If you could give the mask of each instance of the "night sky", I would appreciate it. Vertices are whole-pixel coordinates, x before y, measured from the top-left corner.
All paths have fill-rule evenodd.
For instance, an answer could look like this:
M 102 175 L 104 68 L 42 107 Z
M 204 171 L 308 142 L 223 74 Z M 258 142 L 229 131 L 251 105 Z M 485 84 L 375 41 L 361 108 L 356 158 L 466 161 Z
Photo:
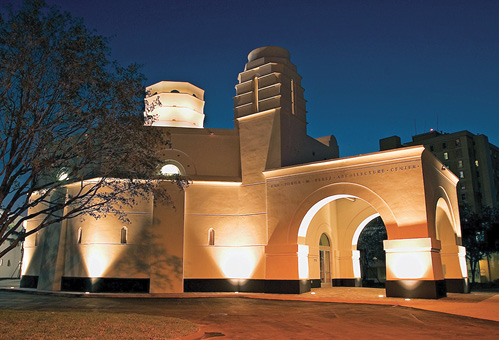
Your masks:
M 268 45 L 282 46 L 291 52 L 291 61 L 298 67 L 307 102 L 309 135 L 316 137 L 333 134 L 338 140 L 341 157 L 378 151 L 379 138 L 398 135 L 407 143 L 415 133 L 427 132 L 431 128 L 450 133 L 463 130 L 486 135 L 493 144 L 499 145 L 499 1 L 492 0 L 406 1 L 363 0 L 307 1 L 168 0 L 164 1 L 46 0 L 79 17 L 83 17 L 85 24 L 99 34 L 111 37 L 112 58 L 123 64 L 138 62 L 148 79 L 147 85 L 163 80 L 188 81 L 205 90 L 205 127 L 220 128 L 233 128 L 233 99 L 238 73 L 242 71 L 249 52 L 255 48 Z M 22 0 L 0 0 L 0 4 L 13 3 L 17 8 Z

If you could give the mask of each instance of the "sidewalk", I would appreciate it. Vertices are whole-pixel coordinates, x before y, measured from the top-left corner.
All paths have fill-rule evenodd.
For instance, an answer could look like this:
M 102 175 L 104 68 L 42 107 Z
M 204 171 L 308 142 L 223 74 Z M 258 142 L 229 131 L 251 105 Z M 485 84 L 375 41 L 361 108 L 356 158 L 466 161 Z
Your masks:
M 93 293 L 41 291 L 34 289 L 25 289 L 19 288 L 19 280 L 0 280 L 0 289 L 35 294 L 43 294 L 63 296 L 84 297 L 146 298 L 188 298 L 211 297 L 234 297 L 260 299 L 324 302 L 390 305 L 408 307 L 476 318 L 495 321 L 499 321 L 499 292 L 474 292 L 467 294 L 448 293 L 447 297 L 439 299 L 416 299 L 388 298 L 384 296 L 385 290 L 381 288 L 339 287 L 321 288 L 312 289 L 311 292 L 300 294 L 229 293 L 195 293 L 173 294 L 135 294 L 113 293 Z

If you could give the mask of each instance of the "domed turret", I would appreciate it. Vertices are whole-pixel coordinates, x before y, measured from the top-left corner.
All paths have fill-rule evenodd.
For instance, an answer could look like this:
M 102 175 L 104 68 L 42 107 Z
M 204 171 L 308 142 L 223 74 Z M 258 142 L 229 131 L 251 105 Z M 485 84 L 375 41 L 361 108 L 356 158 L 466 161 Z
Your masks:
M 160 105 L 154 108 L 149 114 L 153 115 L 153 126 L 178 127 L 199 128 L 203 128 L 204 118 L 204 90 L 201 89 L 187 82 L 166 81 L 162 81 L 146 88 L 147 93 L 146 102 L 150 105 L 159 99 Z

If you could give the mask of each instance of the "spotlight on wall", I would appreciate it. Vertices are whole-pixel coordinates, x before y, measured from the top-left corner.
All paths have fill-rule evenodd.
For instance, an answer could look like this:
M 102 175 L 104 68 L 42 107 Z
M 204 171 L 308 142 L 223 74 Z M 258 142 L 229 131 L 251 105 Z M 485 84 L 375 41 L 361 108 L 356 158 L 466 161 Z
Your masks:
M 442 165 L 441 171 L 442 170 L 446 170 L 447 169 L 445 165 Z

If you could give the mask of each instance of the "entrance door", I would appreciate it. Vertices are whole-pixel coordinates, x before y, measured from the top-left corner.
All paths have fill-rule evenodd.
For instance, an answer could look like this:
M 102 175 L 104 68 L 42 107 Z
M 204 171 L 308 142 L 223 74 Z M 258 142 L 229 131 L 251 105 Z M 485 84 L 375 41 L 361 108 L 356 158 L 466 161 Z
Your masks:
M 319 249 L 320 267 L 320 271 L 321 287 L 329 287 L 332 285 L 331 278 L 331 262 L 330 243 L 329 239 L 326 234 L 322 233 L 320 240 Z

